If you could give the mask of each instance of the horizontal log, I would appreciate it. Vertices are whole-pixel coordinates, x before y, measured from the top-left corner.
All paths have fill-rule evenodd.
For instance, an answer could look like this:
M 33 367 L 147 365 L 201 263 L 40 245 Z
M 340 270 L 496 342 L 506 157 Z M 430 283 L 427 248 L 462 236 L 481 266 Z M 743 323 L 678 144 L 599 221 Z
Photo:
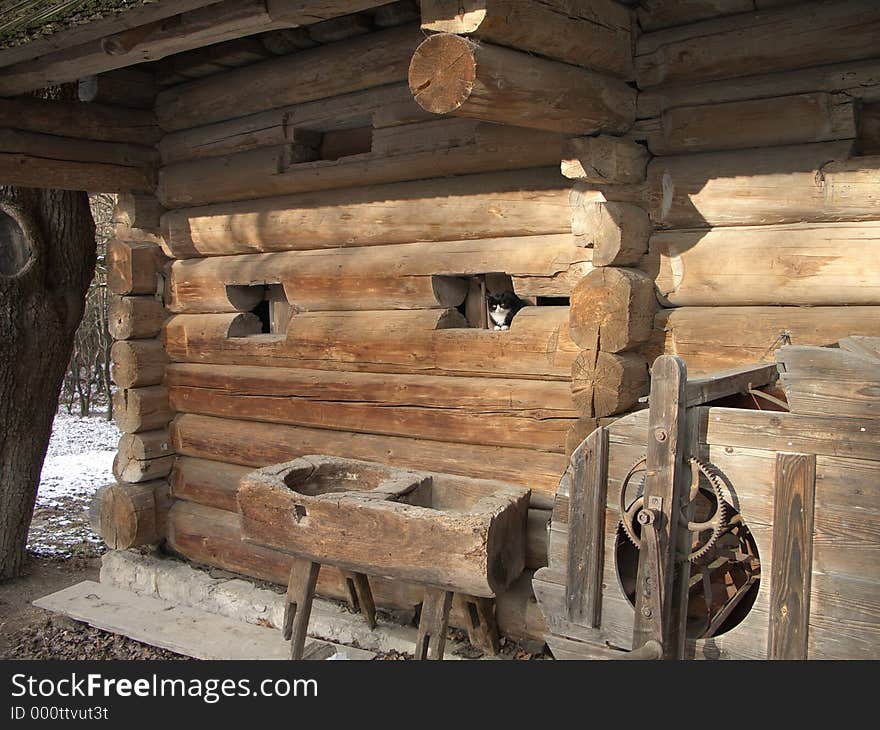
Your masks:
M 467 284 L 456 277 L 486 273 L 500 268 L 513 277 L 517 293 L 528 297 L 543 282 L 542 290 L 557 289 L 560 295 L 567 295 L 572 285 L 590 270 L 590 251 L 576 245 L 568 233 L 544 236 L 525 236 L 467 241 L 405 244 L 357 248 L 244 255 L 177 261 L 171 267 L 169 309 L 179 313 L 231 312 L 237 309 L 226 288 L 231 285 L 246 286 L 270 282 L 282 283 L 288 302 L 299 311 L 408 309 L 457 306 L 462 303 Z M 464 283 L 464 289 L 454 286 L 455 282 Z
M 876 256 L 880 242 L 880 222 L 795 224 L 779 226 L 728 227 L 709 230 L 659 232 L 652 237 L 649 252 L 640 267 L 655 279 L 658 295 L 665 306 L 805 305 L 810 306 L 880 305 L 880 259 Z
M 93 524 L 100 536 L 111 549 L 120 550 L 158 543 L 164 540 L 167 532 L 168 513 L 171 502 L 167 480 L 162 479 L 138 484 L 114 484 L 97 491 L 89 511 L 94 517 Z
M 110 301 L 108 317 L 108 327 L 111 337 L 118 340 L 154 338 L 159 334 L 167 315 L 166 311 L 162 302 L 154 297 L 146 296 L 123 297 L 113 296 Z
M 118 295 L 141 294 L 155 294 L 157 290 L 158 276 L 164 262 L 162 250 L 155 243 L 135 241 L 126 241 L 115 238 L 107 242 L 107 284 L 111 292 Z
M 65 160 L 18 152 L 0 152 L 0 180 L 7 185 L 27 187 L 114 193 L 119 192 L 152 192 L 155 188 L 155 172 L 149 167 L 134 167 L 116 164 Z
M 834 64 L 798 70 L 788 70 L 733 79 L 655 88 L 639 93 L 637 104 L 639 118 L 659 117 L 664 111 L 678 107 L 711 105 L 755 99 L 771 99 L 784 96 L 820 92 L 845 93 L 858 100 L 880 100 L 880 59 Z
M 240 37 L 314 21 L 314 13 L 322 14 L 326 6 L 324 2 L 309 3 L 275 0 L 275 4 L 283 4 L 285 9 L 276 13 L 269 10 L 264 0 L 223 0 L 206 7 L 193 9 L 164 20 L 122 29 L 118 32 L 5 68 L 0 85 L 0 95 L 9 96 L 148 61 L 153 61 L 188 50 Z
M 613 267 L 600 267 L 593 270 L 576 285 L 571 296 L 570 321 L 570 331 L 573 341 L 583 349 L 613 353 L 631 349 L 648 339 L 652 331 L 654 314 L 658 307 L 651 278 L 638 270 Z
M 224 121 L 170 133 L 163 136 L 159 148 L 164 164 L 239 153 L 254 149 L 291 143 L 292 132 L 297 129 L 311 129 L 322 133 L 359 126 L 373 119 L 375 126 L 388 126 L 388 106 L 394 107 L 400 125 L 429 117 L 414 101 L 406 83 L 398 83 L 337 96 L 283 107 Z M 378 125 L 374 121 L 381 116 L 386 124 Z
M 118 389 L 113 396 L 113 406 L 114 420 L 118 428 L 125 433 L 136 433 L 163 428 L 171 420 L 172 416 L 168 402 L 168 390 L 161 386 L 149 386 L 144 388 Z
M 175 460 L 169 481 L 173 498 L 182 500 L 234 513 L 238 512 L 237 495 L 240 479 L 252 471 L 252 467 L 188 457 L 178 456 Z
M 128 144 L 151 145 L 158 141 L 161 134 L 152 111 L 124 109 L 97 104 L 89 104 L 72 101 L 45 100 L 27 97 L 0 100 L 0 126 L 32 132 L 79 139 Z
M 861 154 L 868 155 L 880 155 L 880 102 L 873 102 L 863 106 L 860 114 L 857 145 Z
M 813 93 L 700 106 L 677 107 L 664 112 L 656 128 L 652 128 L 647 135 L 648 146 L 654 155 L 663 155 L 710 151 L 739 149 L 854 139 L 857 135 L 857 105 L 848 94 Z
M 857 157 L 849 159 L 850 141 L 743 151 L 720 152 L 655 158 L 648 167 L 648 180 L 651 197 L 651 216 L 657 226 L 664 228 L 696 228 L 737 225 L 761 225 L 782 223 L 875 220 L 880 218 L 878 199 L 880 172 L 880 157 Z
M 540 169 L 436 179 L 338 191 L 328 191 L 237 203 L 170 211 L 161 218 L 166 239 L 176 258 L 244 253 L 353 246 L 562 233 L 569 232 L 569 184 L 556 169 Z
M 291 556 L 272 550 L 243 542 L 237 516 L 223 511 L 177 501 L 169 512 L 168 544 L 174 550 L 190 560 L 286 586 L 290 574 Z M 501 632 L 510 637 L 543 641 L 546 626 L 531 594 L 530 585 L 532 571 L 528 571 L 506 591 L 496 598 L 496 618 Z M 371 591 L 378 606 L 410 610 L 423 600 L 423 587 L 370 576 Z M 331 566 L 324 566 L 318 575 L 317 594 L 344 600 L 347 596 L 343 580 L 337 569 Z M 450 618 L 453 625 L 462 621 Z
M 72 137 L 46 134 L 10 128 L 0 128 L 0 153 L 15 154 L 66 161 L 135 168 L 151 187 L 155 186 L 154 174 L 158 161 L 158 155 L 152 147 L 136 144 L 85 140 Z
M 675 354 L 685 359 L 690 375 L 697 375 L 762 361 L 773 362 L 773 351 L 787 340 L 796 345 L 830 345 L 849 335 L 880 336 L 880 307 L 853 306 L 849 307 L 687 307 L 659 311 L 655 323 L 666 341 L 661 346 L 667 354 Z
M 292 317 L 286 334 L 251 337 L 230 335 L 230 328 L 241 328 L 246 336 L 249 315 L 222 314 L 206 315 L 177 315 L 166 323 L 165 338 L 167 352 L 173 361 L 219 364 L 247 364 L 324 370 L 524 378 L 528 379 L 569 380 L 571 363 L 580 349 L 569 339 L 568 307 L 526 307 L 516 315 L 509 331 L 468 328 L 457 311 L 431 310 L 368 312 L 333 312 L 301 313 Z
M 813 2 L 794 11 L 785 7 L 707 20 L 687 26 L 642 35 L 637 42 L 635 64 L 637 81 L 640 88 L 699 80 L 719 79 L 815 66 L 823 64 L 859 60 L 876 56 L 876 40 L 880 27 L 880 7 L 870 0 L 847 0 L 833 3 Z
M 135 434 L 123 434 L 120 439 L 113 465 L 113 474 L 119 482 L 130 483 L 139 483 L 167 476 L 171 470 L 174 457 L 167 428 Z
M 140 229 L 148 231 L 154 234 L 158 234 L 160 230 L 160 219 L 164 209 L 154 195 L 134 194 L 122 194 L 117 196 L 117 200 L 113 215 L 114 223 L 118 226 L 124 226 L 130 229 Z
M 530 448 L 561 453 L 569 423 L 576 415 L 567 383 L 503 379 L 335 372 L 267 367 L 176 364 L 170 366 L 166 376 L 171 408 L 177 412 L 394 436 L 415 436 L 437 441 Z
M 120 388 L 126 389 L 161 384 L 168 358 L 165 353 L 161 339 L 150 339 L 148 340 L 119 340 L 114 343 L 111 349 L 111 373 L 115 384 Z
M 564 177 L 600 184 L 630 184 L 645 181 L 646 168 L 650 155 L 644 146 L 630 140 L 606 135 L 600 135 L 593 137 L 580 137 L 567 139 L 563 145 L 562 154 L 561 170 Z
M 160 124 L 167 132 L 204 125 L 233 117 L 339 95 L 405 80 L 410 59 L 422 36 L 416 26 L 401 26 L 258 63 L 164 90 L 157 96 L 156 111 Z
M 642 0 L 638 9 L 638 22 L 643 31 L 648 31 L 691 24 L 701 20 L 776 7 L 781 5 L 798 3 L 801 0 L 689 0 L 685 4 L 678 0 Z
M 156 93 L 155 76 L 150 72 L 134 68 L 123 68 L 117 70 L 80 78 L 78 84 L 78 97 L 81 102 L 106 104 L 112 106 L 143 109 L 152 109 Z
M 591 418 L 599 418 L 623 412 L 635 406 L 640 398 L 647 395 L 649 390 L 648 363 L 644 357 L 637 353 L 627 353 L 615 354 L 608 352 L 585 350 L 579 354 L 572 367 L 572 376 L 571 387 L 575 403 L 582 417 Z
M 172 440 L 176 453 L 185 456 L 227 461 L 248 466 L 260 467 L 311 454 L 321 454 L 376 461 L 396 466 L 455 474 L 476 478 L 493 479 L 524 485 L 537 492 L 553 493 L 563 468 L 564 455 L 519 448 L 458 444 L 453 447 L 446 443 L 419 439 L 356 433 L 183 414 L 172 422 Z
M 588 67 L 630 79 L 632 75 L 632 56 L 631 17 L 627 10 L 611 0 L 592 0 L 577 2 L 563 0 L 535 3 L 528 0 L 474 0 L 464 3 L 453 0 L 424 0 L 421 4 L 422 30 L 468 35 L 486 42 L 543 55 L 565 63 Z
M 432 176 L 464 175 L 491 171 L 543 167 L 558 161 L 561 141 L 557 135 L 539 131 L 508 127 L 469 120 L 445 119 L 372 131 L 372 151 L 342 156 L 336 159 L 299 159 L 297 143 L 259 149 L 228 156 L 179 163 L 161 168 L 158 196 L 165 206 L 171 208 L 313 191 L 423 179 Z
M 648 213 L 641 207 L 636 204 L 606 201 L 602 202 L 584 203 L 572 211 L 572 227 L 577 244 L 592 247 L 592 266 L 632 266 L 638 264 L 648 247 L 648 243 L 653 227 Z
M 417 102 L 431 113 L 468 117 L 499 123 L 571 134 L 591 134 L 597 132 L 621 133 L 627 131 L 632 124 L 635 112 L 635 91 L 621 80 L 581 68 L 486 43 L 477 43 L 457 35 L 441 33 L 427 38 L 416 50 L 409 68 L 409 85 Z

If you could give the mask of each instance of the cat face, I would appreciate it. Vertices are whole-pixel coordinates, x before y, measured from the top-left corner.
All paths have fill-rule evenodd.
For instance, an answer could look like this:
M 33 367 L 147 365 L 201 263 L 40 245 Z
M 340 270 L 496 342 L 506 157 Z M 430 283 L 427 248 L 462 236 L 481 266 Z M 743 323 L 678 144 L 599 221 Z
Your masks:
M 515 294 L 508 291 L 497 294 L 487 294 L 487 303 L 490 312 L 501 314 L 505 314 L 515 308 L 519 301 Z

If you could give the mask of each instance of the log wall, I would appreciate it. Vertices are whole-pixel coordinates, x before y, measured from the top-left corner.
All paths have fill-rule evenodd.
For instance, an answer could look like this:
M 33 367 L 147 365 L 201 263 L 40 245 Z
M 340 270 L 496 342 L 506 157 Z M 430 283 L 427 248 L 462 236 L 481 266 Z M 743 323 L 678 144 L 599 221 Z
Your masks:
M 636 43 L 637 121 L 630 136 L 646 144 L 653 157 L 648 166 L 645 200 L 654 231 L 637 267 L 653 280 L 662 309 L 657 313 L 655 332 L 641 350 L 650 359 L 662 352 L 684 356 L 692 373 L 703 373 L 761 360 L 771 361 L 779 343 L 827 345 L 850 333 L 880 335 L 880 266 L 876 243 L 880 173 L 873 108 L 880 93 L 880 52 L 875 41 L 880 22 L 880 6 L 873 2 L 745 2 L 710 0 L 685 4 L 653 0 L 642 3 L 638 16 L 642 32 Z

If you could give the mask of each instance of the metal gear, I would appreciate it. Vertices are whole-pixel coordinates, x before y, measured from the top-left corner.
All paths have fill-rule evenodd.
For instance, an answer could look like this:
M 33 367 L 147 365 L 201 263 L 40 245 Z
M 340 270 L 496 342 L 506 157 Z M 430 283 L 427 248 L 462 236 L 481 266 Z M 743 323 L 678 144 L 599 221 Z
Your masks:
M 694 562 L 703 557 L 714 545 L 727 527 L 727 511 L 722 482 L 710 466 L 694 456 L 687 460 L 692 472 L 692 478 L 689 493 L 689 502 L 693 502 L 701 490 L 700 483 L 700 474 L 704 475 L 716 500 L 716 509 L 709 518 L 700 522 L 688 520 L 686 528 L 690 533 L 700 533 L 712 530 L 711 535 L 698 547 L 686 555 L 679 555 L 682 562 Z M 628 507 L 626 503 L 626 494 L 631 481 L 635 475 L 646 470 L 646 457 L 642 457 L 630 468 L 622 482 L 618 500 L 620 523 L 626 536 L 637 549 L 641 549 L 641 540 L 634 530 L 638 514 L 644 506 L 644 496 L 640 495 Z

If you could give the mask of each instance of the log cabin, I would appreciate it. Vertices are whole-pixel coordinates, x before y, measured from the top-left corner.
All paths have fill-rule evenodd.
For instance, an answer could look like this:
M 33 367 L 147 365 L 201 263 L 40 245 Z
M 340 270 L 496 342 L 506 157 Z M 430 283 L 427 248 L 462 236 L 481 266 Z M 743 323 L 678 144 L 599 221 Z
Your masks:
M 503 496 L 506 506 L 467 553 L 483 566 L 480 582 L 449 555 L 449 575 L 395 570 L 396 561 L 369 557 L 384 544 L 352 539 L 357 558 L 331 560 L 302 579 L 322 596 L 349 600 L 353 577 L 367 575 L 375 604 L 449 615 L 453 624 L 475 631 L 468 596 L 508 638 L 548 641 L 557 657 L 606 657 L 632 648 L 633 608 L 609 589 L 620 569 L 595 559 L 590 585 L 580 576 L 591 550 L 617 530 L 618 512 L 573 527 L 575 513 L 628 471 L 617 462 L 645 450 L 646 398 L 663 381 L 651 367 L 664 354 L 680 357 L 700 397 L 687 402 L 729 436 L 694 439 L 714 464 L 769 486 L 751 519 L 753 532 L 774 532 L 773 481 L 760 470 L 795 440 L 817 470 L 812 594 L 800 593 L 802 644 L 772 638 L 786 575 L 770 590 L 770 555 L 759 600 L 730 642 L 690 637 L 689 657 L 877 657 L 880 653 L 880 574 L 875 557 L 880 544 L 874 519 L 850 534 L 850 510 L 880 518 L 877 454 L 868 446 L 815 447 L 820 425 L 763 414 L 767 443 L 754 443 L 754 393 L 732 413 L 708 405 L 774 383 L 780 346 L 829 346 L 846 337 L 880 337 L 880 5 L 870 0 L 312 0 L 162 0 L 147 4 L 112 3 L 89 22 L 73 23 L 66 2 L 46 34 L 25 14 L 0 39 L 0 184 L 117 192 L 116 237 L 108 248 L 116 419 L 122 435 L 111 485 L 95 497 L 96 525 L 113 550 L 155 544 L 186 560 L 285 585 L 309 552 L 270 528 L 307 507 L 284 502 L 296 460 L 318 456 L 393 467 L 412 480 L 389 499 L 436 512 L 436 525 Z M 512 290 L 523 304 L 506 329 L 493 328 L 486 298 Z M 587 448 L 613 444 L 603 479 L 587 480 L 579 466 Z M 79 102 L 48 101 L 31 92 L 61 83 L 78 83 Z M 393 548 L 427 556 L 438 544 L 423 535 Z M 828 625 L 846 614 L 858 638 L 829 637 Z M 712 377 L 746 365 L 752 379 Z M 821 488 L 851 497 L 822 505 Z M 864 441 L 850 422 L 840 438 Z M 370 491 L 385 489 L 359 466 Z M 359 515 L 375 504 L 352 498 Z

